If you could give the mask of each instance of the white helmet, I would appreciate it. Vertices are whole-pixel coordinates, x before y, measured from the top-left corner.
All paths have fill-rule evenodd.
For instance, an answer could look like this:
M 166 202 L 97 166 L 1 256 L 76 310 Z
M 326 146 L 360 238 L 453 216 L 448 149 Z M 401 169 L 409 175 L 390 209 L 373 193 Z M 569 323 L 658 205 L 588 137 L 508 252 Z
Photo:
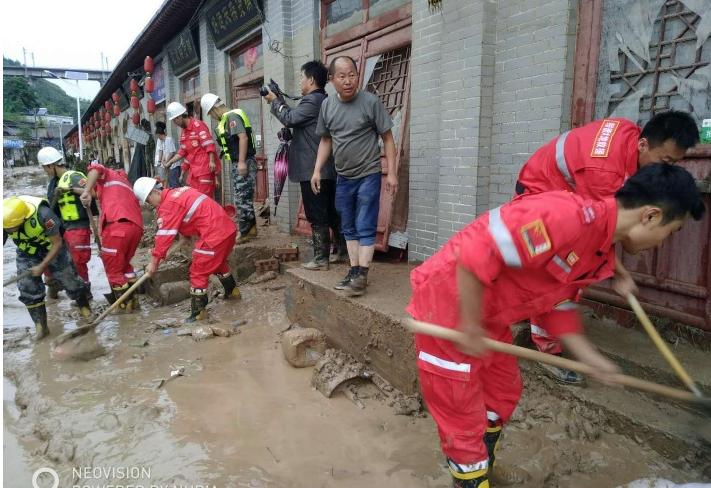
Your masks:
M 171 102 L 168 106 L 166 112 L 168 120 L 172 120 L 181 115 L 186 114 L 187 110 L 181 103 L 177 102 Z
M 140 204 L 144 204 L 148 196 L 158 183 L 156 179 L 149 177 L 139 177 L 135 182 L 133 186 L 133 190 L 135 195 L 139 201 Z
M 201 97 L 201 105 L 202 115 L 204 116 L 208 115 L 210 110 L 214 107 L 224 105 L 224 102 L 216 95 L 211 93 L 207 93 Z
M 37 155 L 38 162 L 42 166 L 46 166 L 54 164 L 59 165 L 64 165 L 63 157 L 59 151 L 55 147 L 47 146 L 40 149 Z

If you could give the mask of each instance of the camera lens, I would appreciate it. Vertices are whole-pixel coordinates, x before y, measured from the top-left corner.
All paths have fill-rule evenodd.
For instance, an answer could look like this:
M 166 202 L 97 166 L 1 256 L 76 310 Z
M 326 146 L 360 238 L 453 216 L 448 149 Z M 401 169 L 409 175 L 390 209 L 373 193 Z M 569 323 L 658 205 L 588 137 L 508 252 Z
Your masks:
M 262 86 L 259 91 L 260 95 L 263 97 L 264 97 L 268 94 L 269 90 L 266 86 Z

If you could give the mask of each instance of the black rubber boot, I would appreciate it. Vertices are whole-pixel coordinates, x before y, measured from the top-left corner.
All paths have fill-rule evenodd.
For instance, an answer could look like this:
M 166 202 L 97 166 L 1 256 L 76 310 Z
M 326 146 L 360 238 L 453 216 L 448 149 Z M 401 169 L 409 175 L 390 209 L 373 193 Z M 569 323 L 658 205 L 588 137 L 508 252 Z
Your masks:
M 241 293 L 239 289 L 236 284 L 235 280 L 231 273 L 227 273 L 226 275 L 218 275 L 218 278 L 224 289 L 224 299 L 232 298 L 241 299 Z
M 329 263 L 349 262 L 348 251 L 346 241 L 342 233 L 337 230 L 339 229 L 334 229 L 334 240 L 336 244 L 334 253 L 330 255 L 329 259 Z
M 91 317 L 92 313 L 91 309 L 89 296 L 90 292 L 87 290 L 83 295 L 76 299 L 76 303 L 80 310 L 80 312 L 85 319 Z
M 502 430 L 502 425 L 496 422 L 488 421 L 488 425 L 484 437 L 484 442 L 487 448 L 488 453 L 489 457 L 489 469 L 493 469 L 495 463 L 495 459 L 496 451 Z
M 47 296 L 52 299 L 59 299 L 58 293 L 62 290 L 62 286 L 59 281 L 53 278 L 51 278 L 46 280 L 47 292 Z
M 208 303 L 207 290 L 205 289 L 193 289 L 191 291 L 191 314 L 185 321 L 185 323 L 193 323 L 199 320 L 204 320 L 207 316 L 206 307 Z
M 39 303 L 26 306 L 36 328 L 36 333 L 34 338 L 37 342 L 50 334 L 50 332 L 47 323 L 47 313 L 44 301 Z
M 325 226 L 312 226 L 312 244 L 314 252 L 314 256 L 312 260 L 302 264 L 303 268 L 311 270 L 329 270 L 330 236 L 329 228 Z
M 131 295 L 127 302 L 132 310 L 130 311 L 140 310 L 139 294 L 139 290 L 134 290 Z M 128 282 L 129 287 L 133 286 L 137 280 L 135 279 L 129 279 Z
M 471 471 L 471 466 L 463 466 L 456 463 L 450 459 L 447 459 L 448 465 L 453 480 L 452 485 L 453 488 L 489 488 L 490 486 L 488 478 L 488 467 L 485 467 Z
M 116 287 L 112 287 L 112 291 L 111 298 L 109 298 L 109 295 L 105 295 L 110 304 L 112 305 L 128 290 L 129 286 L 128 284 L 124 284 L 124 285 Z M 129 307 L 130 298 L 122 302 L 115 311 L 114 313 L 131 313 L 132 308 Z

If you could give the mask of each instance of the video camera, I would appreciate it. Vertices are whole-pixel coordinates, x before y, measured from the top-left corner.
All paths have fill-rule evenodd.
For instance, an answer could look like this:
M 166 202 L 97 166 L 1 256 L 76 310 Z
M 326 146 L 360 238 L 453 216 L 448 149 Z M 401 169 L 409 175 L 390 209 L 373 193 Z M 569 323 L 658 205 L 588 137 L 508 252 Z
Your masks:
M 268 85 L 262 86 L 259 91 L 260 95 L 263 97 L 267 96 L 270 91 L 275 94 L 279 99 L 288 98 L 292 100 L 300 100 L 301 97 L 293 97 L 282 91 L 278 84 L 274 80 L 270 78 Z

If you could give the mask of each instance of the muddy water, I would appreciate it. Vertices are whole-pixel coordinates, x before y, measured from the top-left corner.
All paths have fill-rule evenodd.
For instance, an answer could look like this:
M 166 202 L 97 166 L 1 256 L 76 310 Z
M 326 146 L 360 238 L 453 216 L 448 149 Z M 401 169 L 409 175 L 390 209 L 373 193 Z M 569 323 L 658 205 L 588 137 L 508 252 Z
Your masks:
M 89 361 L 58 361 L 51 358 L 48 341 L 32 344 L 25 329 L 30 323 L 14 286 L 4 289 L 4 486 L 29 486 L 33 471 L 44 466 L 57 470 L 62 486 L 151 485 L 237 487 L 449 487 L 436 433 L 432 419 L 396 416 L 388 406 L 367 398 L 363 410 L 341 395 L 327 399 L 310 387 L 312 368 L 293 369 L 283 360 L 278 333 L 287 326 L 281 291 L 269 291 L 263 284 L 243 287 L 242 302 L 212 301 L 209 307 L 212 322 L 229 326 L 246 319 L 236 336 L 199 341 L 176 335 L 188 308 L 187 302 L 158 309 L 142 296 L 142 311 L 132 316 L 111 316 L 100 326 L 94 339 L 106 354 Z M 612 487 L 641 477 L 662 476 L 680 482 L 698 479 L 698 473 L 673 469 L 668 462 L 624 436 L 608 430 L 594 414 L 560 402 L 532 384 L 505 435 L 497 458 L 513 487 Z M 63 292 L 58 300 L 47 300 L 53 336 L 76 326 L 76 312 Z M 96 298 L 108 290 L 100 261 L 93 256 L 90 271 Z M 5 247 L 3 274 L 5 279 L 14 273 L 14 249 L 10 243 Z M 181 366 L 186 373 L 157 390 L 156 385 Z M 51 486 L 49 477 L 42 475 L 37 486 Z M 37 191 L 43 180 L 29 182 Z

